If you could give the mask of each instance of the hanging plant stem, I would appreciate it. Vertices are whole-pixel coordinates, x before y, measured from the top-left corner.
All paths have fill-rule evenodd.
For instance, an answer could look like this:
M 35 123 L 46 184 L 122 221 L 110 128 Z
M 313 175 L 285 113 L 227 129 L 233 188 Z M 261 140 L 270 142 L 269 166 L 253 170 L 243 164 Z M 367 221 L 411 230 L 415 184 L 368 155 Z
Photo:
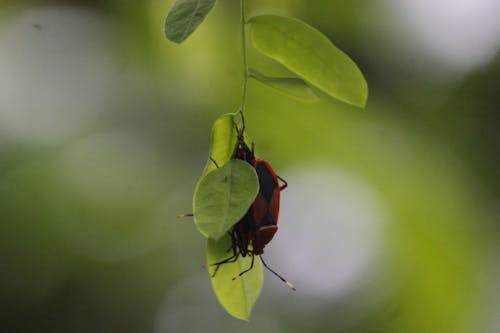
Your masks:
M 247 59 L 246 43 L 245 18 L 245 0 L 240 0 L 240 23 L 242 55 L 243 78 L 242 89 L 242 95 L 240 111 L 242 125 L 243 130 L 245 126 L 244 115 L 245 107 L 247 95 L 247 85 L 249 74 Z

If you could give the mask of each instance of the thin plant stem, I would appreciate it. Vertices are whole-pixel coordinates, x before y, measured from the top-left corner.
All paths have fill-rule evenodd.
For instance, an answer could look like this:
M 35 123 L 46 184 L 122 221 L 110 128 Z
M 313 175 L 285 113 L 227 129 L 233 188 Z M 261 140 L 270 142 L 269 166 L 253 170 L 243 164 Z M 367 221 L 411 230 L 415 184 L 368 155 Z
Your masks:
M 242 52 L 243 72 L 242 95 L 240 111 L 243 131 L 245 126 L 244 115 L 245 108 L 247 96 L 247 90 L 248 72 L 247 54 L 246 47 L 245 14 L 245 0 L 240 0 L 240 18 L 241 40 Z

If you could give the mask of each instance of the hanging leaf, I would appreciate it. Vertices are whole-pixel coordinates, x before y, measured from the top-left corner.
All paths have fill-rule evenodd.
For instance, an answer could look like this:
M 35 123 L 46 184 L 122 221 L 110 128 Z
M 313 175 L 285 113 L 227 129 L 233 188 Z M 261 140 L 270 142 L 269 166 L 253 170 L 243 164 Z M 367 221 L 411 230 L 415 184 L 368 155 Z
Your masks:
M 214 123 L 211 134 L 210 156 L 212 159 L 208 159 L 207 164 L 200 178 L 200 180 L 209 172 L 217 168 L 215 164 L 216 162 L 218 166 L 222 166 L 230 160 L 235 150 L 238 139 L 238 133 L 235 126 L 239 117 L 239 113 L 230 113 L 220 116 Z M 248 146 L 252 146 L 252 142 L 246 132 L 244 134 L 244 140 Z
M 165 23 L 164 30 L 167 38 L 176 43 L 181 43 L 199 26 L 214 6 L 216 0 L 177 0 L 168 14 Z
M 229 113 L 221 116 L 216 120 L 212 128 L 210 151 L 210 156 L 213 160 L 208 160 L 205 168 L 202 174 L 202 178 L 211 171 L 217 168 L 217 167 L 213 161 L 217 163 L 218 166 L 222 166 L 230 160 L 237 144 L 237 133 L 235 125 L 235 118 L 238 113 Z
M 263 275 L 261 262 L 257 256 L 255 259 L 253 269 L 241 276 L 233 280 L 242 271 L 250 267 L 252 259 L 248 256 L 244 258 L 240 256 L 236 262 L 232 263 L 228 263 L 220 265 L 215 277 L 211 277 L 212 286 L 219 301 L 229 314 L 239 319 L 245 320 L 249 320 L 252 308 L 259 296 L 263 285 Z M 213 274 L 215 267 L 210 265 L 232 256 L 232 251 L 228 251 L 231 247 L 231 237 L 227 234 L 218 241 L 208 239 L 207 246 L 207 262 L 209 274 Z
M 333 45 L 328 38 L 319 31 L 302 21 L 295 19 L 271 15 L 255 16 L 249 20 L 251 27 L 251 39 L 254 46 L 259 52 L 277 61 L 309 83 L 331 96 L 347 103 L 361 107 L 365 106 L 368 94 L 367 84 L 361 72 L 354 62 L 343 52 Z
M 249 76 L 259 81 L 264 84 L 273 88 L 283 93 L 288 96 L 304 102 L 316 102 L 319 98 L 313 91 L 302 79 L 298 78 L 273 77 L 269 77 L 262 74 L 255 70 L 251 69 L 249 71 Z
M 249 164 L 240 160 L 231 160 L 223 166 L 210 172 L 200 180 L 195 190 L 193 204 L 193 208 L 195 223 L 200 232 L 206 237 L 211 238 L 216 240 L 223 236 L 231 227 L 241 219 L 248 210 L 257 195 L 259 188 L 258 178 L 254 168 Z

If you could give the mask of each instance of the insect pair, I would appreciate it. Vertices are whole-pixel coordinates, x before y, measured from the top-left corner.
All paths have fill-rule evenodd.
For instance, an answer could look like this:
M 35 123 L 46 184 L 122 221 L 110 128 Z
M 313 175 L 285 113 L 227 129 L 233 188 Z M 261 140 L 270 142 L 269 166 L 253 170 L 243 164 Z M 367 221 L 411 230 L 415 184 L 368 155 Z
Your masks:
M 240 254 L 242 257 L 251 256 L 251 262 L 250 267 L 239 273 L 233 280 L 250 271 L 254 265 L 255 256 L 259 257 L 264 267 L 284 282 L 290 288 L 295 290 L 294 286 L 279 274 L 270 268 L 263 259 L 262 256 L 265 247 L 273 238 L 278 229 L 277 224 L 279 214 L 280 198 L 280 192 L 287 187 L 287 182 L 277 175 L 269 163 L 265 160 L 255 158 L 253 143 L 250 150 L 244 139 L 244 123 L 240 130 L 236 124 L 234 124 L 237 131 L 237 143 L 232 158 L 245 161 L 254 167 L 259 181 L 259 191 L 253 203 L 246 213 L 232 228 L 229 232 L 231 239 L 231 246 L 228 252 L 232 250 L 232 255 L 224 260 L 214 263 L 209 266 L 216 266 L 212 276 L 214 277 L 221 265 L 238 261 Z M 212 159 L 210 160 L 218 167 L 217 162 Z

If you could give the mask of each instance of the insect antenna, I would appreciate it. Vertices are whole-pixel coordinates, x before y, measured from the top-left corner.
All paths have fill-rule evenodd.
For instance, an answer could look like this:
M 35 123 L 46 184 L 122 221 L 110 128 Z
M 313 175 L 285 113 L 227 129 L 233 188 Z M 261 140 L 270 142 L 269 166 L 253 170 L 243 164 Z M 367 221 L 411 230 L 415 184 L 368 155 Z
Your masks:
M 285 283 L 289 288 L 295 291 L 296 290 L 294 286 L 291 282 L 288 281 L 276 272 L 269 267 L 265 262 L 262 257 L 263 256 L 259 256 L 261 260 L 261 261 L 266 268 L 272 273 Z

